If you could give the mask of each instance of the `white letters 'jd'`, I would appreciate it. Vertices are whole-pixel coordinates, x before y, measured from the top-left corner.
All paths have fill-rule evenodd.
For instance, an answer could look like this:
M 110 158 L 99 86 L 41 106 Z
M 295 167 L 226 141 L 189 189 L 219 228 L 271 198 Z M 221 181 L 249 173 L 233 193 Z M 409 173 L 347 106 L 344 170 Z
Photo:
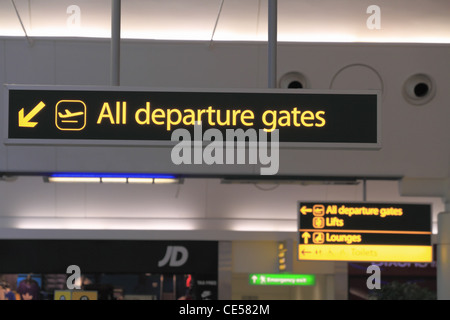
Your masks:
M 158 262 L 158 267 L 161 267 L 167 265 L 167 264 L 171 267 L 177 267 L 181 266 L 186 263 L 187 260 L 189 255 L 188 251 L 185 247 L 181 246 L 168 246 L 164 257 L 159 261 Z M 179 260 L 178 258 L 178 254 L 180 254 Z

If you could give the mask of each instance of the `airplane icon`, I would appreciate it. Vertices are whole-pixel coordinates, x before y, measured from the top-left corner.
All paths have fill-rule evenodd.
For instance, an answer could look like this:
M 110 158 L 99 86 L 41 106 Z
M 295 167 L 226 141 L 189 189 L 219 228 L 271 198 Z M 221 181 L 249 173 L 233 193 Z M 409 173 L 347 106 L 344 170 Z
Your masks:
M 56 104 L 55 111 L 55 122 L 56 126 L 59 130 L 66 131 L 78 131 L 83 130 L 86 125 L 86 105 L 83 101 L 77 100 L 61 100 Z
M 63 119 L 75 117 L 80 116 L 84 114 L 84 112 L 75 112 L 73 113 L 68 110 L 69 109 L 65 109 L 65 114 L 58 112 L 58 114 L 59 118 Z M 61 122 L 71 122 L 78 123 L 78 120 L 61 120 Z

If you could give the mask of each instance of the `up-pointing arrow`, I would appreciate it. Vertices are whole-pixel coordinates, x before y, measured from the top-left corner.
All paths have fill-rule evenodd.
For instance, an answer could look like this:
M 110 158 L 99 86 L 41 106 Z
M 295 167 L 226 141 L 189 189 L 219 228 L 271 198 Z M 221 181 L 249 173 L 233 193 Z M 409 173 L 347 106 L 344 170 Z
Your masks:
M 302 235 L 303 240 L 304 238 L 304 243 L 307 244 L 308 244 L 308 241 L 311 236 L 308 232 L 304 232 Z
M 19 127 L 28 127 L 33 128 L 39 123 L 35 122 L 30 122 L 33 117 L 42 110 L 45 106 L 45 105 L 41 100 L 25 117 L 24 112 L 24 108 L 22 108 L 19 112 L 18 117 Z

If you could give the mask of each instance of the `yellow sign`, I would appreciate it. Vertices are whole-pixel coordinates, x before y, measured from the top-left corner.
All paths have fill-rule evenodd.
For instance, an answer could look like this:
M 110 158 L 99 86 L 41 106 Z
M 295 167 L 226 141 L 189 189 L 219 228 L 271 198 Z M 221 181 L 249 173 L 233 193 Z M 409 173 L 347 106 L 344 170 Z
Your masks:
M 98 300 L 98 292 L 96 291 L 89 291 L 77 290 L 73 291 L 69 290 L 55 290 L 54 295 L 54 300 Z
M 284 242 L 279 242 L 278 245 L 278 266 L 280 271 L 286 271 L 286 254 L 287 250 L 286 245 Z
M 298 260 L 352 261 L 432 262 L 431 229 L 431 205 L 413 204 L 351 203 L 328 203 L 304 202 L 299 204 L 298 210 L 299 226 L 299 233 Z
M 300 244 L 298 247 L 298 260 L 305 260 L 339 261 L 364 261 L 368 262 L 377 261 L 415 262 L 432 262 L 432 246 L 426 246 L 392 245 L 335 245 L 322 244 L 320 245 L 308 244 Z
M 278 244 L 278 271 L 281 272 L 292 272 L 292 264 L 293 254 L 292 249 L 293 249 L 291 240 L 285 240 L 283 241 L 279 241 Z
M 73 291 L 72 294 L 72 300 L 96 300 L 98 299 L 98 295 L 97 291 Z
M 68 290 L 55 290 L 54 295 L 54 300 L 71 300 L 72 298 L 72 292 Z

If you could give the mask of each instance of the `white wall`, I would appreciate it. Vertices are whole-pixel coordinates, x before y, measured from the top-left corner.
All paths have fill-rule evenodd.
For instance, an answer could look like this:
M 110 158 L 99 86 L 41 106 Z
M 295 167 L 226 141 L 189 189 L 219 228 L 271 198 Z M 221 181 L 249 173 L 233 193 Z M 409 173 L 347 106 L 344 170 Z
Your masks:
M 256 184 L 221 184 L 219 179 L 186 179 L 182 185 L 86 184 L 45 183 L 41 177 L 19 177 L 15 182 L 0 181 L 0 225 L 2 229 L 0 237 L 79 238 L 172 239 L 238 240 L 282 240 L 287 237 L 296 240 L 297 216 L 297 201 L 362 201 L 362 185 L 342 186 Z M 374 201 L 431 203 L 433 207 L 434 232 L 438 212 L 443 212 L 443 204 L 440 198 L 421 197 L 407 198 L 399 196 L 397 182 L 387 181 L 369 181 L 367 185 L 367 201 Z

